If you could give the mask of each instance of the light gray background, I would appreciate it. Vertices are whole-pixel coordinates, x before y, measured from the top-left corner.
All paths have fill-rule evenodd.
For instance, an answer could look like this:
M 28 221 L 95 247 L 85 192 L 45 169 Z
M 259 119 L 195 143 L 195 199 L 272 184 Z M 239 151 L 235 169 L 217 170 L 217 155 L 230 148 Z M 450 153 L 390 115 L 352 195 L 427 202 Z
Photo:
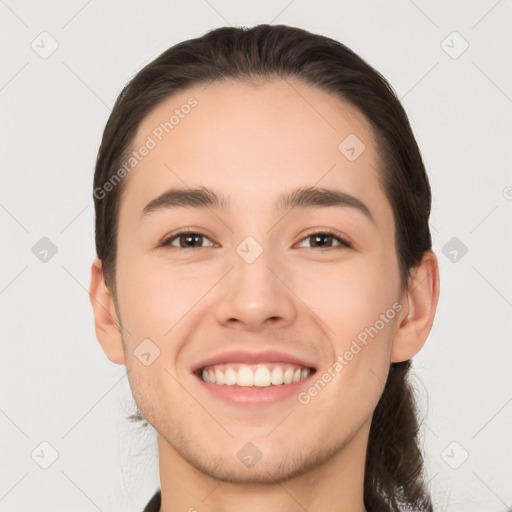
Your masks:
M 437 511 L 503 511 L 512 506 L 511 436 L 512 392 L 510 379 L 512 302 L 510 214 L 512 209 L 511 142 L 512 85 L 511 80 L 511 0 L 468 1 L 318 2 L 296 0 L 244 2 L 230 0 L 158 1 L 28 1 L 0 0 L 2 70 L 0 79 L 2 184 L 0 198 L 2 261 L 0 268 L 0 305 L 2 316 L 1 397 L 0 404 L 1 456 L 0 511 L 140 511 L 159 484 L 154 434 L 140 432 L 123 418 L 134 410 L 124 368 L 108 362 L 95 337 L 88 291 L 90 263 L 95 256 L 93 222 L 92 181 L 95 158 L 109 111 L 123 85 L 144 65 L 171 45 L 223 25 L 290 24 L 341 40 L 383 73 L 403 100 L 424 157 L 433 188 L 432 234 L 441 265 L 442 291 L 435 325 L 427 344 L 414 361 L 414 379 L 425 420 L 422 433 L 430 484 Z M 48 237 L 59 251 L 43 263 L 31 250 L 40 238 Z M 47 59 L 39 55 L 51 49 L 52 38 L 59 46 Z M 59 455 L 47 470 L 39 467 L 52 461 L 52 447 Z M 460 247 L 446 245 L 455 236 Z M 460 242 L 469 249 L 462 255 Z M 466 42 L 470 47 L 458 57 Z

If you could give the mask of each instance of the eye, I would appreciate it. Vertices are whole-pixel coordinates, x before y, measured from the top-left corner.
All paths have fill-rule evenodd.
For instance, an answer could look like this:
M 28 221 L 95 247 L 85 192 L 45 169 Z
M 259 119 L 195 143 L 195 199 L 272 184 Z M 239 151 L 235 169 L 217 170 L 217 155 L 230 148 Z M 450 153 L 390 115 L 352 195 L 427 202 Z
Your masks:
M 192 249 L 206 247 L 203 243 L 206 240 L 210 240 L 207 236 L 198 232 L 190 231 L 181 231 L 166 238 L 160 245 L 164 247 L 171 247 L 179 249 Z M 311 248 L 318 249 L 327 249 L 341 247 L 349 248 L 353 246 L 346 240 L 333 232 L 327 231 L 323 231 L 310 234 L 301 240 L 299 246 L 305 247 L 301 244 L 306 240 L 311 239 Z M 209 246 L 213 246 L 212 242 Z
M 310 239 L 312 240 L 312 248 L 326 249 L 339 247 L 343 247 L 348 248 L 352 247 L 350 243 L 346 240 L 333 232 L 327 231 L 313 233 L 303 238 L 300 244 L 304 241 Z
M 170 246 L 174 248 L 189 249 L 199 248 L 204 247 L 201 243 L 205 240 L 209 240 L 209 238 L 202 234 L 190 231 L 182 231 L 167 238 L 162 242 L 161 246 Z

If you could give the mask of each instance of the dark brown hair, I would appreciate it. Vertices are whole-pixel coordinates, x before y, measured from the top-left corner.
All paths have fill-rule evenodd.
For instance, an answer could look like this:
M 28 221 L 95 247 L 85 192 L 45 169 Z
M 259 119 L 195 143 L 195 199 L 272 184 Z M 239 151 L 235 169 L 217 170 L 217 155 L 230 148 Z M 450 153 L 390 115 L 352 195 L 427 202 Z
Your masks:
M 376 135 L 382 185 L 393 210 L 396 236 L 396 249 L 403 286 L 407 285 L 411 269 L 419 264 L 425 251 L 431 248 L 429 224 L 431 192 L 421 155 L 405 112 L 392 88 L 383 76 L 360 57 L 340 42 L 298 28 L 280 25 L 260 25 L 249 29 L 225 27 L 213 30 L 202 37 L 182 42 L 170 48 L 142 69 L 124 88 L 118 97 L 106 126 L 97 159 L 94 180 L 94 197 L 96 213 L 96 245 L 98 257 L 102 260 L 105 280 L 115 297 L 116 232 L 123 181 L 104 194 L 104 184 L 113 179 L 128 156 L 137 130 L 142 120 L 162 101 L 175 93 L 196 85 L 225 80 L 249 81 L 291 78 L 329 93 L 354 106 L 366 117 Z M 386 385 L 374 413 L 369 436 L 365 470 L 364 503 L 368 511 L 432 511 L 432 504 L 423 479 L 423 460 L 418 439 L 419 427 L 414 396 L 408 377 L 411 360 L 391 364 Z

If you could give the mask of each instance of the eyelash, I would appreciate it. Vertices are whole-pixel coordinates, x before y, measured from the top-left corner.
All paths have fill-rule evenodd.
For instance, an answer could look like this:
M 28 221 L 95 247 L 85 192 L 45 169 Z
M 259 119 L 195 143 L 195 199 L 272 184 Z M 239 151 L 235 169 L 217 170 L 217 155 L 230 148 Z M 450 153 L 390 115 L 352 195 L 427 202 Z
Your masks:
M 333 239 L 339 242 L 339 246 L 325 247 L 308 247 L 311 249 L 319 249 L 321 250 L 341 248 L 352 248 L 352 244 L 340 236 L 336 231 L 328 230 L 313 232 L 307 235 L 300 240 L 301 242 L 316 235 L 324 235 L 333 237 Z M 166 237 L 161 243 L 161 247 L 170 247 L 173 249 L 179 249 L 183 250 L 192 249 L 200 249 L 206 247 L 180 247 L 172 246 L 171 242 L 181 236 L 190 234 L 202 236 L 203 237 L 209 239 L 207 235 L 195 230 L 184 230 Z

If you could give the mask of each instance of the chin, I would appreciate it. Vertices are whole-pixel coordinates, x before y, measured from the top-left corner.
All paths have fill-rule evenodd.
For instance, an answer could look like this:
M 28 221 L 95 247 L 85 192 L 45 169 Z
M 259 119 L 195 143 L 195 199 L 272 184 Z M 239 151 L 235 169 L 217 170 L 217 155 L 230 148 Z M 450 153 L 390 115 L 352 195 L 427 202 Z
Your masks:
M 190 450 L 190 445 L 184 450 L 177 450 L 180 456 L 196 469 L 213 479 L 223 482 L 241 485 L 260 485 L 281 483 L 306 473 L 323 464 L 340 450 L 330 449 L 324 444 L 320 446 L 311 446 L 308 451 L 302 446 L 296 449 L 294 453 L 289 451 L 281 453 L 274 449 L 270 455 L 262 454 L 252 443 L 248 443 L 239 449 L 227 450 L 233 454 L 230 456 L 213 454 L 209 457 L 205 455 L 208 451 L 207 447 L 199 450 Z

